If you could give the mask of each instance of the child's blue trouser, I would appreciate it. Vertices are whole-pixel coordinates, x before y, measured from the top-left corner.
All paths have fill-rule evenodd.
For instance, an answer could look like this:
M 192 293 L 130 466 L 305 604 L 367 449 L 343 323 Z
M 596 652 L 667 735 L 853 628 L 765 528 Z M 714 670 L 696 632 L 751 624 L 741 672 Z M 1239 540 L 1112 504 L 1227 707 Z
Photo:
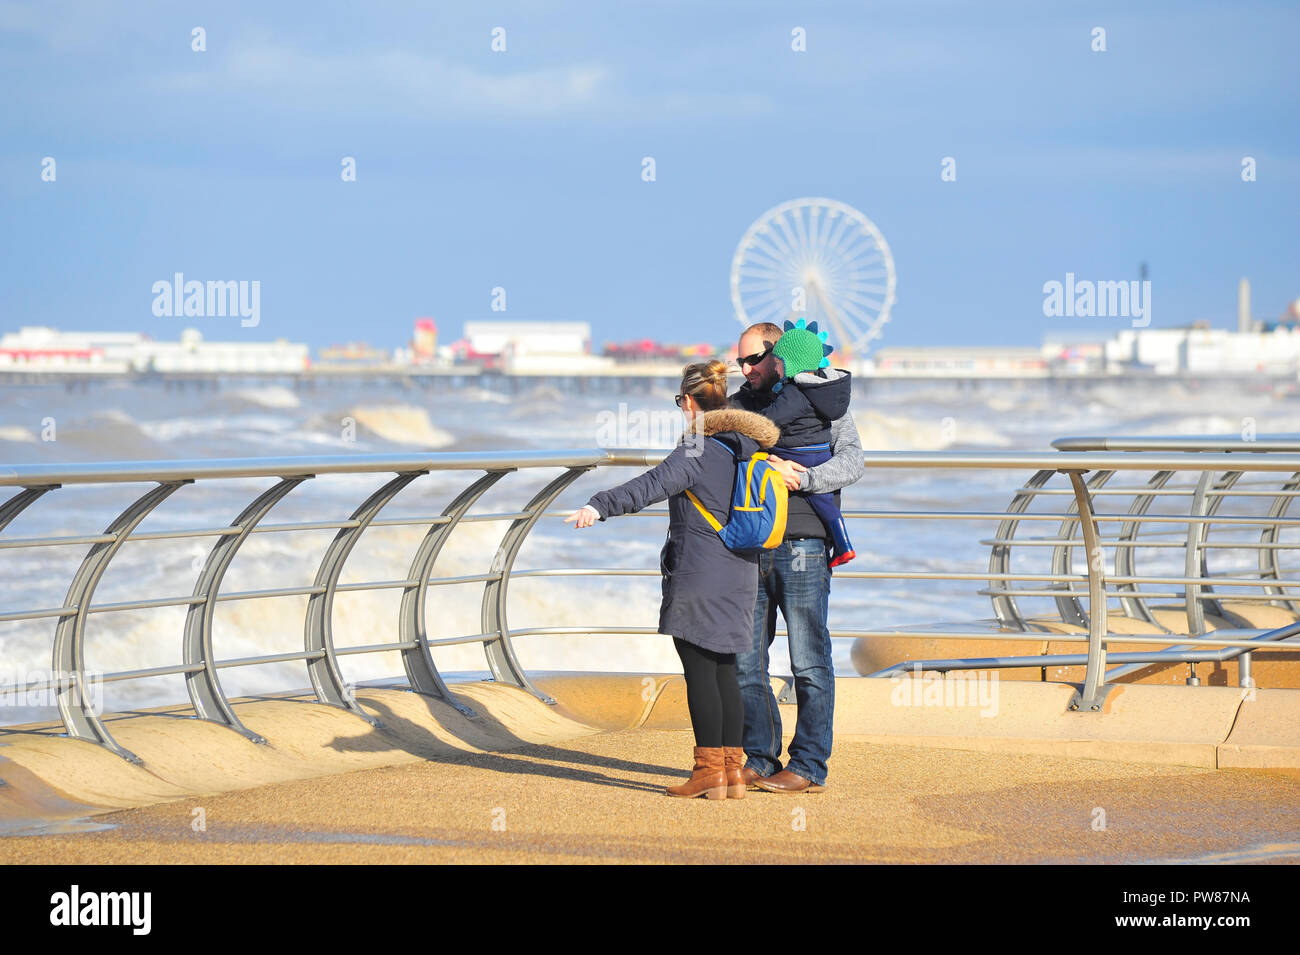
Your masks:
M 853 550 L 842 515 L 832 493 L 804 494 L 812 509 L 822 521 L 831 536 L 834 556 Z M 794 448 L 772 447 L 769 452 L 778 457 L 809 467 L 823 463 L 832 457 L 829 443 L 825 443 Z

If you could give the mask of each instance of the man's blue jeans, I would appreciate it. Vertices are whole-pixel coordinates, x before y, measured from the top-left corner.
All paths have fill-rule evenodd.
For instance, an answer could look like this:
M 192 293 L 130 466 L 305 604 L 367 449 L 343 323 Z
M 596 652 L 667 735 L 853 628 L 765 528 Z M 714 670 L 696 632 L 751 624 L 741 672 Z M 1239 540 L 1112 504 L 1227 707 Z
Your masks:
M 778 705 L 771 688 L 768 669 L 778 607 L 785 620 L 797 702 L 797 722 L 789 750 L 790 762 L 786 768 L 820 786 L 825 784 L 831 746 L 835 686 L 830 637 L 827 622 L 830 576 L 824 540 L 818 539 L 789 540 L 759 555 L 759 588 L 754 613 L 753 644 L 749 651 L 737 654 L 737 670 L 745 711 L 743 746 L 747 755 L 747 765 L 766 777 L 781 770 L 782 731 Z

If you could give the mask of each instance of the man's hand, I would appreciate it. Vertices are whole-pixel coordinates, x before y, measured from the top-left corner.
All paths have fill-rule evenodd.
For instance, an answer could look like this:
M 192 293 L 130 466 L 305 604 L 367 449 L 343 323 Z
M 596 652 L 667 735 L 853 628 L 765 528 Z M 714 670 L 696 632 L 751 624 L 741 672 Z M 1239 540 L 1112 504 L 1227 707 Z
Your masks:
M 780 473 L 786 484 L 788 490 L 798 490 L 801 485 L 801 479 L 798 472 L 808 471 L 806 467 L 800 464 L 769 455 L 768 462 Z
M 579 510 L 574 512 L 564 519 L 565 523 L 575 522 L 575 529 L 593 526 L 600 516 L 596 509 L 589 505 L 585 505 Z

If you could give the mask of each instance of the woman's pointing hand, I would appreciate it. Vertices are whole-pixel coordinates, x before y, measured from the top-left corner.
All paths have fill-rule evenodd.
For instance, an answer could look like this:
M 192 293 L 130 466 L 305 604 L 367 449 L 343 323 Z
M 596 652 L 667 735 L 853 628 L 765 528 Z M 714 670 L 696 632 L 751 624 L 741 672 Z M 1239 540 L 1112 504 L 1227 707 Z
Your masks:
M 590 505 L 585 505 L 579 510 L 574 512 L 564 519 L 565 523 L 575 522 L 575 529 L 592 526 L 600 517 L 599 513 L 595 508 Z

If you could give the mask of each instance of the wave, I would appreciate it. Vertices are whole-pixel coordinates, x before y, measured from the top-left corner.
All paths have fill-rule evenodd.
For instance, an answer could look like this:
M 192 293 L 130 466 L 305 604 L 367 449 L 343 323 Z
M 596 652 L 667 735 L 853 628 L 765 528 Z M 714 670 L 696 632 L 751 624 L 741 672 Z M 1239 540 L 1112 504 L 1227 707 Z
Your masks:
M 426 409 L 410 405 L 356 406 L 348 412 L 348 416 L 354 419 L 360 431 L 364 431 L 389 442 L 428 449 L 444 447 L 453 443 L 456 439 L 451 433 L 433 424 Z
M 16 425 L 11 426 L 0 426 L 0 441 L 7 441 L 32 443 L 37 441 L 36 435 L 26 428 Z
M 91 454 L 94 458 L 106 460 L 157 459 L 171 456 L 165 446 L 157 441 L 129 414 L 115 408 L 98 411 L 84 418 L 74 420 L 56 431 L 57 440 L 60 446 Z
M 1008 437 L 992 428 L 967 418 L 950 416 L 926 418 L 915 418 L 899 415 L 888 415 L 872 409 L 853 413 L 864 450 L 942 450 L 956 446 L 1005 447 L 1012 443 Z
M 470 386 L 457 390 L 458 400 L 471 402 L 476 401 L 499 404 L 513 404 L 515 399 L 509 395 L 493 391 L 477 386 Z
M 266 386 L 264 387 L 235 389 L 223 394 L 212 404 L 217 408 L 224 410 L 233 410 L 241 406 L 249 406 L 270 409 L 293 409 L 301 406 L 301 399 L 292 389 L 281 386 Z
M 139 427 L 143 433 L 158 441 L 172 441 L 186 438 L 234 435 L 243 440 L 255 441 L 259 435 L 268 436 L 280 441 L 283 433 L 292 429 L 294 424 L 283 417 L 271 415 L 241 415 L 236 417 L 179 417 L 139 423 Z

